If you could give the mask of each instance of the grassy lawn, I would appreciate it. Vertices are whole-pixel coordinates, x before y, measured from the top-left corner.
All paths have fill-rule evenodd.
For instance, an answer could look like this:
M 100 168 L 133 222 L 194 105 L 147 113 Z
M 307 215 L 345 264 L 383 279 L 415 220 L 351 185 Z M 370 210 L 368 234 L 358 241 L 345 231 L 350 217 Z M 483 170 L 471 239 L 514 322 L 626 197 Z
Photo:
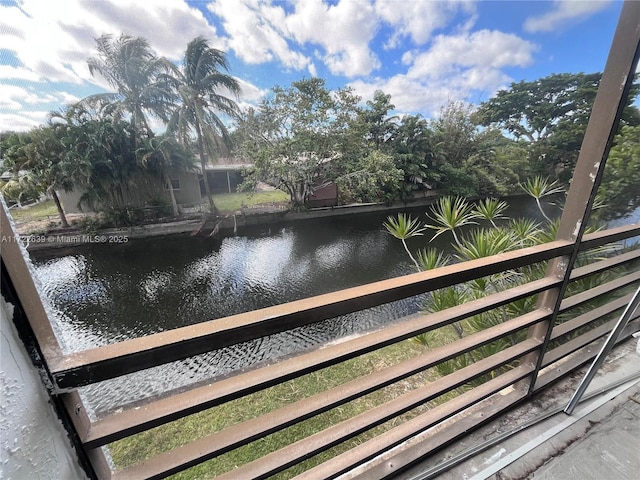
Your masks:
M 424 352 L 424 348 L 408 340 L 301 377 L 171 423 L 111 444 L 110 450 L 117 468 L 122 468 L 219 431 L 241 422 L 278 409 L 295 401 L 321 392 L 404 361 Z M 273 434 L 213 459 L 170 478 L 189 480 L 211 478 L 258 458 L 316 432 L 371 409 L 436 378 L 433 373 L 426 371 L 404 380 Z M 378 433 L 418 413 L 414 410 L 404 416 L 363 434 L 273 477 L 281 480 L 289 478 L 358 444 Z M 426 405 L 416 410 L 423 412 Z
M 289 198 L 287 194 L 279 190 L 271 191 L 224 194 L 213 195 L 214 201 L 219 210 L 224 213 L 232 213 L 242 209 L 263 205 L 285 205 L 289 203 Z M 14 219 L 22 221 L 33 221 L 46 219 L 49 216 L 56 217 L 51 219 L 56 222 L 58 218 L 58 213 L 53 200 L 46 200 L 46 201 L 30 206 L 22 208 L 13 208 L 9 210 Z
M 217 207 L 221 212 L 230 213 L 240 210 L 244 207 L 251 207 L 266 204 L 287 204 L 289 201 L 289 196 L 285 193 L 279 190 L 255 192 L 248 192 L 225 194 L 217 194 L 213 195 L 214 201 Z
M 14 219 L 27 220 L 37 220 L 42 219 L 48 216 L 55 216 L 57 220 L 58 213 L 55 204 L 51 199 L 37 204 L 22 208 L 15 207 L 9 210 Z

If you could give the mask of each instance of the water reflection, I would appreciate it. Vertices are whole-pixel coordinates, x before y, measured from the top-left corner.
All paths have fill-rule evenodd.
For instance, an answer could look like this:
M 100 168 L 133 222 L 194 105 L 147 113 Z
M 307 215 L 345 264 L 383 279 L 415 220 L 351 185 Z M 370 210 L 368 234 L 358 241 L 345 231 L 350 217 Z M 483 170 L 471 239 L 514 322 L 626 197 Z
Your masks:
M 246 229 L 241 235 L 218 239 L 185 236 L 132 240 L 126 244 L 113 245 L 93 244 L 32 255 L 38 276 L 54 306 L 54 326 L 65 351 L 77 351 L 145 335 L 414 272 L 401 244 L 385 232 L 382 225 L 387 214 L 371 214 L 354 217 L 332 218 L 275 227 Z M 83 393 L 98 412 L 133 401 L 205 380 L 346 336 L 380 327 L 419 310 L 419 299 L 409 299 L 390 305 L 385 305 L 184 360 L 83 389 Z M 524 203 L 511 215 L 530 214 L 531 205 Z M 443 235 L 432 246 L 447 249 L 450 241 Z M 424 215 L 424 209 L 414 211 L 414 216 Z M 424 247 L 425 238 L 415 244 Z

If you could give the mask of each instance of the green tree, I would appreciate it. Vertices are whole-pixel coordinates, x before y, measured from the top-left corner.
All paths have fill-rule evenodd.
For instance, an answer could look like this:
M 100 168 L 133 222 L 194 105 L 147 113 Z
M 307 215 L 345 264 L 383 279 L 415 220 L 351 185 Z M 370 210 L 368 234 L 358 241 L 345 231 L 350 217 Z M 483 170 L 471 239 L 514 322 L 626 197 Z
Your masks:
M 189 145 L 193 131 L 196 136 L 201 167 L 205 179 L 204 184 L 211 212 L 215 214 L 216 208 L 210 190 L 206 174 L 206 164 L 217 157 L 224 146 L 230 146 L 229 135 L 223 117 L 236 117 L 238 113 L 237 103 L 226 95 L 239 96 L 240 88 L 238 81 L 228 74 L 229 68 L 225 53 L 209 46 L 208 40 L 200 36 L 188 43 L 181 68 L 175 71 L 175 86 L 181 101 L 177 109 L 173 112 L 169 125 L 169 131 L 175 133 L 184 145 Z
M 395 165 L 404 172 L 404 177 L 402 197 L 407 198 L 412 196 L 414 192 L 422 190 L 430 190 L 436 188 L 439 184 L 441 177 L 437 167 L 439 163 L 443 158 L 439 151 L 433 132 L 429 126 L 429 122 L 419 115 L 406 115 L 399 121 L 390 144 Z
M 606 164 L 602 181 L 598 193 L 604 204 L 603 208 L 597 212 L 601 216 L 606 218 L 623 216 L 640 205 L 640 189 L 639 185 L 640 177 L 640 126 L 633 127 L 626 124 L 616 138 L 616 143 L 611 150 Z
M 474 108 L 471 104 L 467 104 L 463 102 L 450 102 L 441 109 L 438 116 L 430 122 L 440 153 L 448 164 L 455 168 L 461 168 L 465 160 L 469 158 L 475 151 L 478 133 L 476 124 L 473 117 Z
M 439 161 L 437 165 L 438 177 L 436 187 L 440 193 L 448 195 L 473 196 L 478 195 L 478 184 L 476 176 L 467 167 L 466 162 L 477 151 L 478 137 L 477 127 L 473 118 L 473 106 L 462 102 L 450 102 L 440 110 L 439 116 L 430 122 L 430 126 L 433 132 L 434 144 L 437 148 Z
M 248 111 L 239 122 L 236 133 L 238 154 L 253 161 L 254 168 L 245 182 L 246 189 L 259 180 L 272 183 L 288 193 L 294 208 L 302 208 L 315 188 L 348 173 L 358 170 L 358 152 L 362 152 L 363 136 L 354 139 L 352 128 L 359 113 L 358 104 L 359 98 L 349 89 L 331 91 L 327 89 L 324 80 L 315 78 L 293 82 L 289 88 L 274 87 L 270 95 L 263 100 L 257 110 Z
M 17 173 L 22 170 L 29 170 L 29 176 L 24 178 L 28 183 L 28 187 L 38 191 L 46 191 L 54 201 L 63 227 L 68 228 L 68 224 L 64 210 L 57 194 L 58 190 L 70 191 L 80 174 L 80 166 L 69 161 L 66 147 L 62 139 L 62 135 L 56 124 L 50 124 L 33 129 L 19 141 L 19 147 L 10 149 L 4 152 L 3 159 L 5 167 Z
M 174 216 L 179 216 L 179 211 L 171 180 L 171 174 L 193 170 L 194 166 L 193 162 L 194 158 L 191 152 L 178 143 L 173 137 L 164 135 L 146 139 L 143 144 L 136 152 L 138 159 L 140 165 L 148 172 L 158 176 L 166 189 L 169 193 Z
M 31 132 L 2 132 L 0 135 L 0 158 L 2 161 L 2 170 L 11 172 L 13 175 L 9 181 L 3 182 L 0 186 L 0 190 L 4 196 L 9 201 L 14 201 L 19 205 L 26 200 L 37 199 L 42 192 L 41 186 L 37 182 L 32 173 L 22 170 L 29 160 L 28 156 L 29 146 L 32 142 Z
M 388 152 L 384 147 L 393 140 L 397 127 L 395 123 L 396 117 L 389 116 L 389 112 L 395 109 L 395 105 L 391 104 L 391 96 L 379 90 L 374 92 L 374 99 L 366 102 L 367 108 L 363 109 L 360 114 L 360 119 L 365 125 L 367 129 L 366 140 L 375 150 L 381 150 Z
M 87 62 L 92 75 L 98 75 L 117 91 L 113 93 L 96 94 L 83 99 L 83 103 L 98 107 L 105 115 L 117 122 L 124 118 L 128 118 L 136 133 L 140 132 L 143 137 L 154 136 L 147 119 L 147 114 L 151 114 L 166 122 L 175 98 L 171 88 L 171 77 L 167 74 L 175 67 L 163 57 L 156 57 L 147 40 L 140 37 L 132 37 L 124 34 L 115 39 L 110 35 L 104 35 L 96 39 L 97 57 L 89 58 Z M 134 142 L 134 149 L 138 146 Z
M 508 89 L 499 91 L 494 97 L 480 105 L 476 114 L 476 119 L 480 124 L 499 128 L 528 143 L 529 160 L 533 168 L 533 174 L 553 177 L 568 182 L 574 167 L 601 77 L 601 73 L 583 74 L 562 73 L 555 74 L 533 81 L 512 83 Z M 637 84 L 629 96 L 627 105 L 623 113 L 622 124 L 637 125 L 640 121 L 640 115 L 633 103 L 638 93 Z
M 397 198 L 403 181 L 404 172 L 396 167 L 391 156 L 375 150 L 362 159 L 359 169 L 337 178 L 336 183 L 340 193 L 341 201 L 345 203 L 357 202 L 362 203 L 383 201 L 390 202 Z

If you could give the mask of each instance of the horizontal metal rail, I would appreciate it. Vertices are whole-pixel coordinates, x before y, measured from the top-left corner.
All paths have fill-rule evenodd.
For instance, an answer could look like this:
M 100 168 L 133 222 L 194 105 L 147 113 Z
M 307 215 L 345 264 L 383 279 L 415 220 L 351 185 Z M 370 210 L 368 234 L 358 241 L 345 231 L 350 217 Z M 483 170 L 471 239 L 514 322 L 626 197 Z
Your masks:
M 574 318 L 555 326 L 550 338 L 551 340 L 555 340 L 574 331 L 606 316 L 626 306 L 630 300 L 632 294 L 629 294 L 600 306 L 589 311 Z
M 168 472 L 173 473 L 249 443 L 254 440 L 275 432 L 329 410 L 427 369 L 545 319 L 549 313 L 533 312 L 520 318 L 486 330 L 465 338 L 451 345 L 440 347 L 407 361 L 360 378 L 253 419 L 233 426 L 199 440 L 156 457 L 151 461 L 147 460 L 144 465 L 127 469 L 127 475 L 133 478 L 140 478 Z M 522 342 L 519 347 L 511 352 L 520 352 L 516 356 L 523 355 L 538 347 L 540 342 Z
M 580 244 L 579 250 L 582 251 L 589 250 L 611 243 L 617 242 L 640 235 L 640 223 L 635 223 L 596 232 L 584 235 Z
M 567 241 L 556 241 L 545 244 L 440 268 L 435 270 L 408 275 L 331 293 L 168 331 L 67 355 L 51 363 L 52 374 L 59 389 L 75 388 L 178 360 L 213 350 L 237 344 L 305 325 L 439 289 L 568 254 L 573 244 Z
M 561 303 L 559 310 L 560 313 L 567 311 L 589 302 L 607 294 L 609 294 L 634 283 L 640 281 L 640 270 L 636 271 L 619 278 L 582 292 L 573 295 L 564 299 Z
M 88 447 L 93 448 L 220 404 L 323 368 L 461 320 L 557 286 L 559 279 L 545 278 L 540 280 L 508 289 L 493 295 L 426 316 L 422 315 L 410 320 L 340 343 L 276 363 L 272 365 L 244 373 L 143 405 L 133 407 L 94 422 L 82 438 Z M 510 326 L 518 324 L 514 320 L 500 327 L 511 333 Z M 82 425 L 77 425 L 78 430 L 82 431 Z M 548 311 L 541 314 L 548 315 Z
M 228 378 L 147 404 L 130 408 L 92 423 L 81 437 L 86 448 L 92 449 L 260 390 L 415 336 L 559 286 L 560 279 L 546 277 L 532 282 L 440 312 L 417 317 L 369 334 Z M 549 318 L 550 311 L 538 310 L 483 331 L 400 364 L 302 400 L 281 409 L 228 428 L 137 464 L 115 474 L 115 478 L 160 478 L 186 469 L 339 406 L 459 355 Z M 450 390 L 437 390 L 426 400 L 415 401 L 405 408 L 391 409 L 385 404 L 378 421 L 359 423 L 357 418 L 344 421 L 349 426 L 339 440 L 328 438 L 316 454 L 376 426 Z M 560 310 L 565 311 L 637 281 L 640 277 L 639 271 L 633 273 L 565 299 Z M 640 257 L 637 251 L 631 251 L 575 269 L 573 281 L 629 263 Z M 624 297 L 555 328 L 553 335 L 554 339 L 581 327 L 622 306 Z M 605 334 L 596 329 L 580 342 L 574 342 L 564 350 L 576 351 Z M 268 476 L 310 456 L 306 450 L 298 449 L 303 455 L 289 463 L 280 462 L 276 470 L 269 470 Z M 483 362 L 496 361 L 500 358 L 495 355 L 456 372 L 467 372 L 469 367 L 481 367 Z M 611 238 L 600 233 L 594 248 L 608 243 Z M 537 340 L 535 348 L 524 347 L 526 351 L 513 358 L 519 358 L 538 347 L 541 343 Z M 616 237 L 636 231 L 632 229 L 616 232 Z M 257 464 L 253 462 L 242 468 L 253 469 Z M 545 365 L 552 363 L 553 357 L 545 357 Z M 484 276 L 475 272 L 469 279 Z M 267 456 L 255 462 L 269 462 Z M 528 344 L 523 342 L 511 348 L 520 347 Z M 451 380 L 450 375 L 437 381 Z M 468 378 L 452 389 L 468 382 Z M 287 448 L 277 452 L 280 457 Z
M 428 412 L 406 422 L 401 425 L 370 440 L 352 449 L 348 452 L 337 456 L 330 461 L 324 463 L 297 476 L 295 480 L 311 480 L 319 478 L 332 478 L 350 469 L 353 464 L 360 464 L 422 432 L 464 411 L 475 404 L 529 376 L 533 369 L 527 365 L 522 365 L 462 394 L 456 398 L 434 408 Z
M 312 435 L 221 476 L 220 480 L 244 478 L 258 479 L 270 476 L 372 428 L 463 385 L 471 380 L 496 369 L 540 346 L 540 342 L 533 340 L 519 344 L 439 379 L 429 384 L 327 429 Z M 471 390 L 483 398 L 523 378 L 531 372 L 530 368 L 517 367 Z M 323 464 L 330 469 L 339 464 L 339 455 L 330 462 Z M 406 429 L 401 441 L 417 433 L 414 429 Z M 330 478 L 324 475 L 319 476 L 312 470 L 305 472 L 310 474 L 309 478 Z M 473 403 L 459 402 L 457 412 L 469 406 Z M 393 442 L 389 443 L 385 437 L 381 451 L 393 446 Z M 353 447 L 348 455 L 351 460 L 357 453 L 358 447 Z M 429 411 L 428 417 L 430 422 L 438 421 Z M 405 424 L 413 422 L 409 419 Z M 380 440 L 381 434 L 375 438 Z M 371 457 L 367 455 L 363 461 Z M 477 401 L 475 394 L 473 400 Z M 493 382 L 498 379 L 502 381 Z
M 606 335 L 616 323 L 616 319 L 613 319 L 578 336 L 547 352 L 543 359 L 543 366 L 546 367 L 552 364 L 562 358 L 567 356 L 585 346 Z
M 572 281 L 576 281 L 598 273 L 612 269 L 640 259 L 640 249 L 636 249 L 624 253 L 612 256 L 604 260 L 597 261 L 585 266 L 576 268 L 571 272 L 570 279 Z
M 556 359 L 555 363 L 550 361 L 544 370 L 535 382 L 534 391 L 539 391 L 546 386 L 556 381 L 573 370 L 594 359 L 604 343 L 606 339 L 604 334 L 599 336 L 594 340 L 576 349 L 574 344 L 564 350 L 570 352 L 563 356 L 558 352 L 564 345 L 550 351 Z M 617 342 L 617 344 L 627 339 L 631 334 L 640 330 L 640 316 L 636 314 L 627 327 L 620 336 Z M 612 320 L 608 325 L 612 326 L 615 324 Z
M 67 355 L 51 363 L 53 376 L 57 385 L 61 390 L 79 387 L 188 357 L 345 314 L 446 287 L 485 276 L 551 259 L 569 253 L 572 243 L 556 241 L 537 246 L 449 266 L 435 270 L 409 275 L 306 299 L 194 325 Z M 584 236 L 586 240 L 593 248 L 640 233 L 640 223 L 631 228 L 627 226 Z

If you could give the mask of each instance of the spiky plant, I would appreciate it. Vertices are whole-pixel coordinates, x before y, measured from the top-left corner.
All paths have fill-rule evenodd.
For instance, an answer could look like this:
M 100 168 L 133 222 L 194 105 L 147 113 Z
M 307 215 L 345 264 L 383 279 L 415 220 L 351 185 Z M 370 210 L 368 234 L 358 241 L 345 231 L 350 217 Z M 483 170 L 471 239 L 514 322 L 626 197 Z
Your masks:
M 538 208 L 541 213 L 548 222 L 552 224 L 552 221 L 546 214 L 542 208 L 540 201 L 541 198 L 551 195 L 564 192 L 564 189 L 559 185 L 557 180 L 553 182 L 549 183 L 549 179 L 541 176 L 537 176 L 529 179 L 523 184 L 519 186 L 529 195 L 535 199 Z
M 454 247 L 457 253 L 456 257 L 462 261 L 478 259 L 499 254 L 513 249 L 517 244 L 514 233 L 505 229 L 475 229 L 468 235 L 463 237 L 462 242 Z
M 495 221 L 499 219 L 504 219 L 508 218 L 503 213 L 508 208 L 508 204 L 504 201 L 491 198 L 486 198 L 475 204 L 474 213 L 480 218 L 490 221 L 490 222 L 494 228 L 498 228 Z
M 431 240 L 446 232 L 451 232 L 457 245 L 462 246 L 455 230 L 466 225 L 477 224 L 474 220 L 478 216 L 473 207 L 467 200 L 461 197 L 453 197 L 447 196 L 439 198 L 438 202 L 431 207 L 431 214 L 427 214 L 429 218 L 434 221 L 433 225 L 426 225 L 427 227 L 436 231 Z
M 508 227 L 513 233 L 518 240 L 520 247 L 532 246 L 540 243 L 541 225 L 533 219 L 523 218 L 521 219 L 515 219 L 510 222 Z
M 421 266 L 411 253 L 407 245 L 406 240 L 416 236 L 422 236 L 423 232 L 426 228 L 422 226 L 419 220 L 400 212 L 396 217 L 388 216 L 384 225 L 387 231 L 396 238 L 401 240 L 406 251 L 418 271 L 422 271 Z
M 420 266 L 424 270 L 430 270 L 442 267 L 448 265 L 450 262 L 450 257 L 442 252 L 437 250 L 434 248 L 429 248 L 425 249 L 419 249 L 417 252 L 417 260 Z

